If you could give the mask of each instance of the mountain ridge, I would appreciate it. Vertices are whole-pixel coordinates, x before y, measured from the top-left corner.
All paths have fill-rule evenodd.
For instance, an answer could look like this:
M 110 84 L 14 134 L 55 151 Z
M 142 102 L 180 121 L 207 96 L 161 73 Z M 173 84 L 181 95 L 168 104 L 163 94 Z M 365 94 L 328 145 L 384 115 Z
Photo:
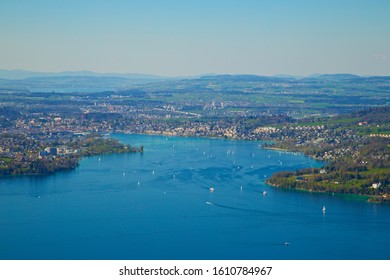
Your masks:
M 85 70 L 77 71 L 72 71 L 50 72 L 44 72 L 24 70 L 4 70 L 0 69 L 0 78 L 11 80 L 16 80 L 34 78 L 59 77 L 120 77 L 130 79 L 160 80 L 161 79 L 170 79 L 166 77 L 156 75 L 137 73 L 101 73 L 90 71 Z
M 45 72 L 25 70 L 15 69 L 17 70 L 8 70 L 0 69 L 0 79 L 14 80 L 18 80 L 32 78 L 61 77 L 118 77 L 137 80 L 154 80 L 189 79 L 199 79 L 214 78 L 218 77 L 218 79 L 222 78 L 267 79 L 287 79 L 291 80 L 312 79 L 331 80 L 336 81 L 350 79 L 356 79 L 378 77 L 390 77 L 385 75 L 379 75 L 365 76 L 347 73 L 323 74 L 299 75 L 282 74 L 276 75 L 239 74 L 225 74 L 207 73 L 195 75 L 179 76 L 171 77 L 158 75 L 139 73 L 121 73 L 107 72 L 103 73 L 85 70 L 75 71 Z

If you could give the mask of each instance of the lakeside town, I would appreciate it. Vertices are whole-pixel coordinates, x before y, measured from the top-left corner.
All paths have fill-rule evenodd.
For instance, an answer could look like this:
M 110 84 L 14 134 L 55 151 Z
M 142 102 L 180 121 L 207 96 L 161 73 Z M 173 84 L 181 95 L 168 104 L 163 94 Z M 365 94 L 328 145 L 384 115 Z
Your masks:
M 323 168 L 278 174 L 269 179 L 268 183 L 275 186 L 304 189 L 311 191 L 340 192 L 378 196 L 382 200 L 386 200 L 389 192 L 390 176 L 389 150 L 390 138 L 390 106 L 370 106 L 354 110 L 344 104 L 340 104 L 340 113 L 328 115 L 315 110 L 323 103 L 311 103 L 305 107 L 277 102 L 278 93 L 273 96 L 274 102 L 265 104 L 257 102 L 251 103 L 244 100 L 249 98 L 244 92 L 224 96 L 212 93 L 200 95 L 196 93 L 155 94 L 157 85 L 152 86 L 153 90 L 147 91 L 151 86 L 147 84 L 142 92 L 138 89 L 116 92 L 105 92 L 88 94 L 47 92 L 33 93 L 26 91 L 1 89 L 0 98 L 0 175 L 4 176 L 24 174 L 44 174 L 76 168 L 81 157 L 87 155 L 121 152 L 143 152 L 143 147 L 133 147 L 121 144 L 107 135 L 112 133 L 143 134 L 189 137 L 207 137 L 239 140 L 264 141 L 264 148 L 285 150 L 299 152 L 324 162 Z M 272 86 L 279 86 L 272 81 Z

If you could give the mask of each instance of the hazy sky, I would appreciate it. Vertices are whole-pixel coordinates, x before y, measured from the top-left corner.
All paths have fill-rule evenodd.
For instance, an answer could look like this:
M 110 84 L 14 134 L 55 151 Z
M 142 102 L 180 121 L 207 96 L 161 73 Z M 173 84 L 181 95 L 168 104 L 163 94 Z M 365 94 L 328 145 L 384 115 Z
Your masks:
M 340 0 L 308 1 L 298 0 L 283 1 L 273 0 L 204 0 L 162 0 L 94 1 L 72 0 L 63 1 L 49 0 L 0 0 L 0 69 L 21 69 L 39 71 L 89 70 L 101 72 L 143 73 L 173 76 L 209 73 L 254 74 L 265 75 L 284 74 L 305 75 L 315 73 L 351 73 L 363 75 L 390 75 L 390 0 Z

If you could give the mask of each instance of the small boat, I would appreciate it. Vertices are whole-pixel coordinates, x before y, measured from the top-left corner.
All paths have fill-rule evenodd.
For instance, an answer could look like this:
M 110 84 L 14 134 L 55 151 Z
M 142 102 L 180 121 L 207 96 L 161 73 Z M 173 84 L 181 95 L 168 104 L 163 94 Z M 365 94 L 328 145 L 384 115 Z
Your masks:
M 323 206 L 322 211 L 324 214 L 326 211 L 326 210 L 325 206 Z
M 263 196 L 266 196 L 268 194 L 266 193 L 268 192 L 264 191 L 262 192 Z
M 214 192 L 216 190 L 212 187 L 209 188 L 210 192 Z

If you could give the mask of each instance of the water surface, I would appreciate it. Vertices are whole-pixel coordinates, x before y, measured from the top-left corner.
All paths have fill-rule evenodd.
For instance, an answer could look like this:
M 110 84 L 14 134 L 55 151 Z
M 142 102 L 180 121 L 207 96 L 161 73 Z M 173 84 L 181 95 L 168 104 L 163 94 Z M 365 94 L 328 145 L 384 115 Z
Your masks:
M 78 169 L 47 176 L 29 176 L 0 179 L 0 259 L 7 259 L 346 259 L 389 259 L 390 237 L 390 206 L 373 204 L 351 197 L 276 189 L 265 185 L 264 180 L 276 171 L 323 165 L 309 158 L 296 154 L 262 149 L 257 142 L 136 135 L 114 135 L 121 141 L 135 146 L 144 145 L 144 154 L 129 154 L 98 156 L 83 159 Z M 321 213 L 324 205 L 327 209 L 326 213 Z

